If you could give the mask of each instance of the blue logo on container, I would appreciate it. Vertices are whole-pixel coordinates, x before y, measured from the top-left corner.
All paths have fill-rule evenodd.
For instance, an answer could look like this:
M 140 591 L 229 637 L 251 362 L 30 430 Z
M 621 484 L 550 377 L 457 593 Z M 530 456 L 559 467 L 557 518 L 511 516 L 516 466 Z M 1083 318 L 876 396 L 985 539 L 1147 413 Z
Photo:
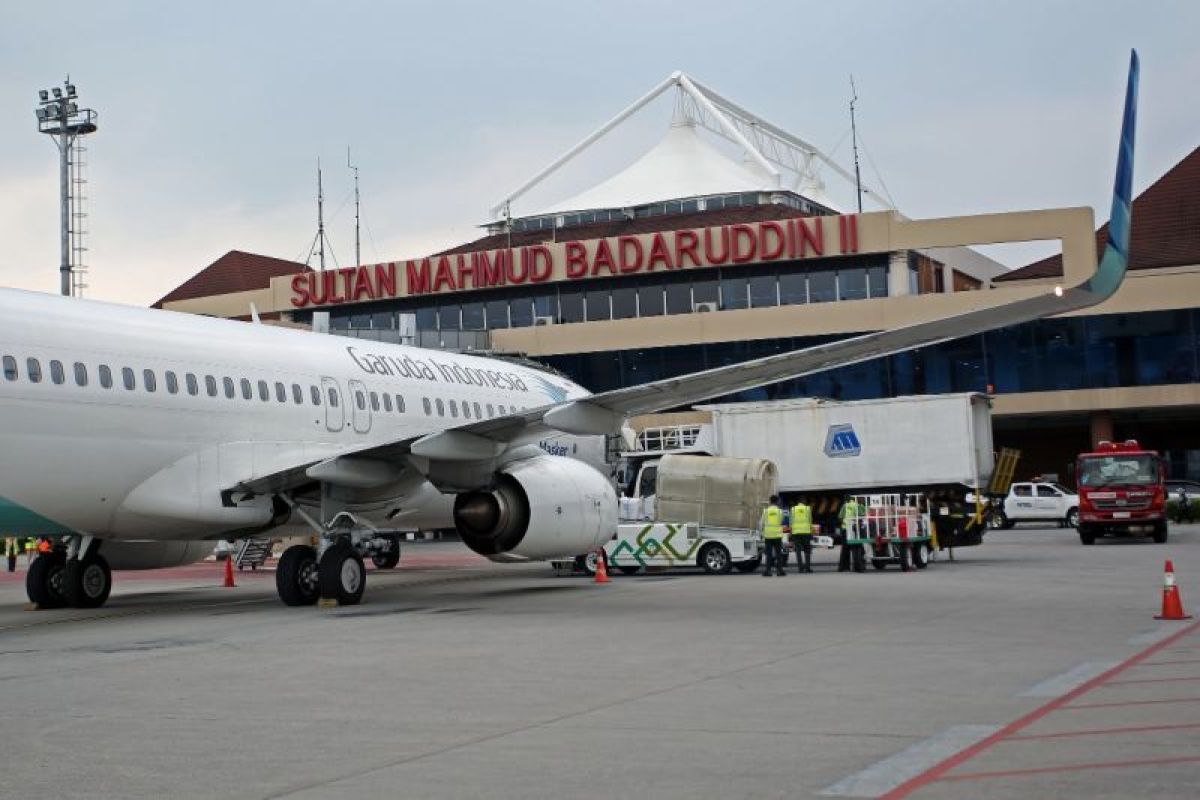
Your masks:
M 861 443 L 851 424 L 830 425 L 824 445 L 824 453 L 829 457 L 853 457 L 861 454 Z

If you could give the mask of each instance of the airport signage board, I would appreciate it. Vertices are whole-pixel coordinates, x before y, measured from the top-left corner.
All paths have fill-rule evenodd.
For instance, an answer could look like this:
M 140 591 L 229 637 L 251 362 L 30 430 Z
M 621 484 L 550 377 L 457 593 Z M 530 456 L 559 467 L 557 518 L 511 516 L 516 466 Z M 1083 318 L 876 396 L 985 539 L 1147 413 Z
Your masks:
M 704 268 L 841 256 L 887 249 L 887 213 L 876 212 L 867 214 L 793 218 L 581 240 L 573 240 L 438 256 L 293 275 L 275 280 L 286 282 L 291 308 L 304 308 L 511 286 L 522 286 Z

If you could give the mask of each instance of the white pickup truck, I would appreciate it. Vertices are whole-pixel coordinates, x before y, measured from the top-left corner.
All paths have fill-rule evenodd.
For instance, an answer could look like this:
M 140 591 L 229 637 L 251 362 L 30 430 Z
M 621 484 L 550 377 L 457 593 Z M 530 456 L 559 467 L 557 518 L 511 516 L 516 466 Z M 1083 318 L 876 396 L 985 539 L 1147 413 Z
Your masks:
M 993 509 L 988 522 L 994 528 L 1010 528 L 1018 522 L 1034 521 L 1041 522 L 1054 522 L 1060 527 L 1076 527 L 1079 516 L 1079 499 L 1076 494 L 1057 484 L 1046 482 L 1020 482 L 1013 483 L 1001 506 Z

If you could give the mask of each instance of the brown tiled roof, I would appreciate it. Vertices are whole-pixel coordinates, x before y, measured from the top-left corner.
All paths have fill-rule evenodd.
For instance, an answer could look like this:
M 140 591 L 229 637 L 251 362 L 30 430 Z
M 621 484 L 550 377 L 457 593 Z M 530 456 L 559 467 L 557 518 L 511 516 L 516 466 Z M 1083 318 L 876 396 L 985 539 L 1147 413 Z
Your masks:
M 553 238 L 560 241 L 592 239 L 661 231 L 794 218 L 806 215 L 793 207 L 777 204 L 768 204 L 698 212 L 606 221 L 553 230 L 547 229 L 513 232 L 511 236 L 511 246 L 518 247 L 548 242 Z M 434 254 L 447 255 L 495 249 L 509 246 L 509 234 L 501 233 L 484 237 Z
M 1137 197 L 1133 203 L 1129 269 L 1136 270 L 1200 264 L 1200 146 Z M 996 282 L 1061 276 L 1063 272 L 1061 254 L 1038 261 L 996 278 Z M 1106 222 L 1096 233 L 1097 253 L 1101 253 L 1107 237 L 1108 227 Z
M 310 271 L 306 264 L 235 250 L 231 250 L 152 305 L 160 309 L 164 303 L 243 291 L 268 288 L 273 277 Z

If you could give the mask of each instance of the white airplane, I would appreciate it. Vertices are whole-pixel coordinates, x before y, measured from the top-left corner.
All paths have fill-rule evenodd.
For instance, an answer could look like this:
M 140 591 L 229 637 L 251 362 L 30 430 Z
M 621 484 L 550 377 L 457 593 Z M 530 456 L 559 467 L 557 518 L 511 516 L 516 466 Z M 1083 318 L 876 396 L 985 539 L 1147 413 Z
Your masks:
M 365 585 L 364 555 L 388 555 L 397 529 L 454 527 L 468 548 L 498 562 L 574 556 L 601 546 L 615 531 L 617 503 L 610 479 L 581 461 L 548 453 L 533 443 L 549 437 L 596 436 L 617 432 L 628 416 L 666 409 L 851 363 L 1094 305 L 1114 293 L 1123 278 L 1127 260 L 1138 61 L 1132 54 L 1108 245 L 1094 275 L 1078 286 L 970 313 L 596 395 L 558 376 L 511 362 L 13 290 L 0 290 L 0 495 L 9 505 L 7 532 L 57 533 L 61 546 L 33 561 L 26 590 L 38 607 L 98 607 L 111 591 L 111 569 L 146 569 L 190 563 L 211 552 L 213 540 L 260 535 L 317 534 L 320 546 L 293 545 L 281 556 L 276 574 L 279 597 L 288 605 L 314 604 L 322 596 L 346 605 L 360 602 Z

